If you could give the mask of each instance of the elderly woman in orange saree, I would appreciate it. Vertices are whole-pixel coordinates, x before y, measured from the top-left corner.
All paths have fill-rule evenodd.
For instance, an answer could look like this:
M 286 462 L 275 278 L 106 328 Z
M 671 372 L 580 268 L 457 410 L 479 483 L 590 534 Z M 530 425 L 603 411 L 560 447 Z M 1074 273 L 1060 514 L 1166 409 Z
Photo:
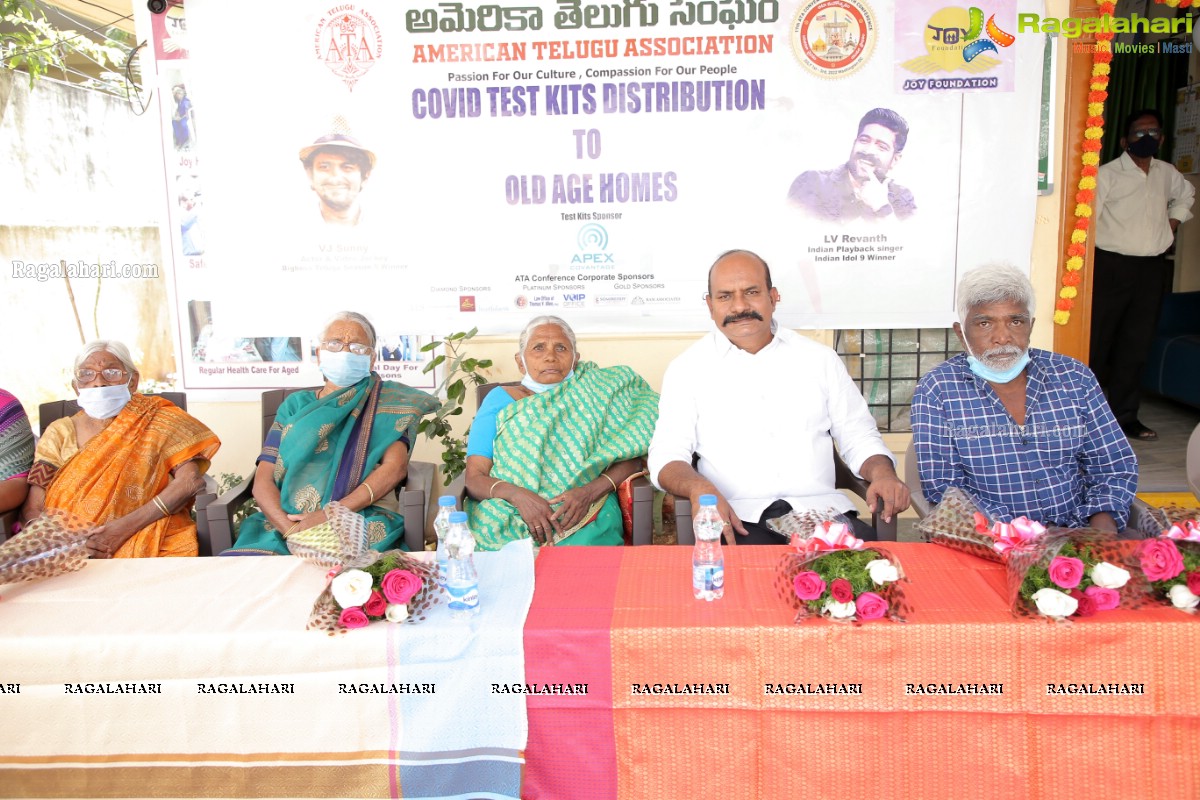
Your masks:
M 49 424 L 39 440 L 29 475 L 30 490 L 21 516 L 29 522 L 45 509 L 64 509 L 95 524 L 87 546 L 92 558 L 179 556 L 195 556 L 198 552 L 195 523 L 190 518 L 191 501 L 204 487 L 203 474 L 221 443 L 207 427 L 163 398 L 135 393 L 140 377 L 124 344 L 113 341 L 91 341 L 76 359 L 73 383 L 82 411 Z

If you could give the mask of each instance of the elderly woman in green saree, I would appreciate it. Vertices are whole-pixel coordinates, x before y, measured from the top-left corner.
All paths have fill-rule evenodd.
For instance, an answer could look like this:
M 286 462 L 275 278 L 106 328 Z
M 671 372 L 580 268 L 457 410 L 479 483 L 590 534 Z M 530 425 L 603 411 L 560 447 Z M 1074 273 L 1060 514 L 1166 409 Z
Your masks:
M 318 363 L 326 380 L 323 388 L 292 393 L 281 405 L 257 462 L 252 493 L 262 511 L 243 520 L 235 544 L 225 555 L 289 554 L 286 538 L 327 522 L 325 507 L 333 500 L 365 517 L 371 548 L 381 551 L 403 547 L 404 521 L 400 513 L 380 506 L 379 501 L 389 496 L 406 476 L 410 449 L 414 442 L 420 417 L 437 409 L 438 401 L 431 395 L 396 382 L 383 380 L 373 371 L 376 351 L 376 330 L 364 316 L 353 312 L 340 312 L 326 325 L 318 352 Z
M 469 524 L 480 549 L 497 549 L 511 540 L 530 537 L 539 543 L 583 545 L 620 545 L 623 541 L 622 515 L 617 498 L 617 486 L 641 471 L 658 415 L 658 394 L 629 367 L 602 368 L 593 363 L 579 361 L 575 335 L 567 323 L 558 317 L 540 316 L 531 321 L 520 336 L 516 362 L 523 377 L 520 386 L 498 386 L 485 397 L 472 424 L 468 442 L 465 478 Z

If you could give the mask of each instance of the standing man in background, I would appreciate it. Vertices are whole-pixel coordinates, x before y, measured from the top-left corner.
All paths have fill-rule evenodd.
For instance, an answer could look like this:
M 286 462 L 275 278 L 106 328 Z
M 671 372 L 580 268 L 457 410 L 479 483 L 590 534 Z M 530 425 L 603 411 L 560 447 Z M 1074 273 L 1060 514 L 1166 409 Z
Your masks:
M 1095 201 L 1096 221 L 1090 365 L 1104 391 L 1115 418 L 1128 438 L 1152 442 L 1158 435 L 1138 420 L 1141 377 L 1158 321 L 1163 295 L 1170 291 L 1171 268 L 1165 257 L 1179 224 L 1190 219 L 1195 189 L 1173 165 L 1155 158 L 1166 139 L 1161 115 L 1154 109 L 1144 109 L 1129 115 L 1120 142 L 1123 155 L 1099 168 Z

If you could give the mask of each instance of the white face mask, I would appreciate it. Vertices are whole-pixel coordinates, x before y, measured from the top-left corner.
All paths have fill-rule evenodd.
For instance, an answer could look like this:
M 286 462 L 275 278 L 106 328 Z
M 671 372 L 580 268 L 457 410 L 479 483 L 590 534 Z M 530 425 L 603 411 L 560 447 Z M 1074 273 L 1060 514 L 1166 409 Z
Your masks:
M 567 375 L 563 377 L 562 381 L 551 384 L 544 384 L 537 381 L 530 375 L 523 355 L 522 353 L 521 358 L 522 366 L 526 371 L 521 381 L 522 386 L 535 393 L 540 393 L 555 388 L 572 377 L 574 373 L 574 366 L 572 366 Z
M 127 384 L 114 385 L 80 389 L 77 402 L 81 409 L 90 417 L 97 419 L 108 419 L 116 416 L 131 400 L 131 394 Z

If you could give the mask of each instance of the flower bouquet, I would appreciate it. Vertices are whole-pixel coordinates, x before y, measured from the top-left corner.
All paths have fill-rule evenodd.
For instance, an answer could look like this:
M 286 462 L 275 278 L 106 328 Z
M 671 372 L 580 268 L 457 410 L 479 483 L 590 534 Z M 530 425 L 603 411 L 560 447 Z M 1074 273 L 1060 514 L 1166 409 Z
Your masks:
M 844 523 L 825 521 L 817 525 L 809 536 L 792 536 L 791 551 L 784 555 L 777 570 L 776 586 L 780 594 L 796 611 L 795 622 L 814 616 L 826 616 L 835 620 L 859 622 L 885 618 L 903 622 L 908 609 L 900 582 L 906 580 L 898 560 L 884 549 L 867 546 L 852 534 Z
M 424 620 L 426 611 L 441 599 L 435 573 L 436 565 L 397 550 L 380 553 L 369 548 L 365 518 L 334 501 L 325 508 L 329 522 L 289 537 L 287 546 L 294 555 L 329 569 L 329 583 L 314 604 L 307 627 L 334 635 L 365 626 L 374 620 L 415 623 Z
M 1089 617 L 1099 612 L 1122 607 L 1137 607 L 1144 596 L 1143 585 L 1131 571 L 1123 567 L 1127 551 L 1123 551 L 1114 534 L 1090 529 L 1071 530 L 1057 529 L 1037 538 L 1034 543 L 1008 550 L 1005 557 L 1010 601 L 1015 616 L 1044 616 L 1060 620 Z
M 95 525 L 64 510 L 48 509 L 23 528 L 21 533 L 0 545 L 0 584 L 35 581 L 83 569 L 88 559 L 87 539 Z
M 1194 519 L 1172 525 L 1161 537 L 1143 540 L 1138 547 L 1137 558 L 1150 587 L 1153 596 L 1189 613 L 1195 613 L 1200 603 L 1200 526 Z
M 1010 523 L 993 524 L 984 513 L 980 511 L 967 493 L 958 487 L 951 487 L 944 493 L 942 502 L 917 525 L 928 541 L 995 562 L 1004 563 L 1004 554 L 1008 548 L 1001 545 L 1019 546 L 1044 532 L 1045 528 L 1022 517 Z

